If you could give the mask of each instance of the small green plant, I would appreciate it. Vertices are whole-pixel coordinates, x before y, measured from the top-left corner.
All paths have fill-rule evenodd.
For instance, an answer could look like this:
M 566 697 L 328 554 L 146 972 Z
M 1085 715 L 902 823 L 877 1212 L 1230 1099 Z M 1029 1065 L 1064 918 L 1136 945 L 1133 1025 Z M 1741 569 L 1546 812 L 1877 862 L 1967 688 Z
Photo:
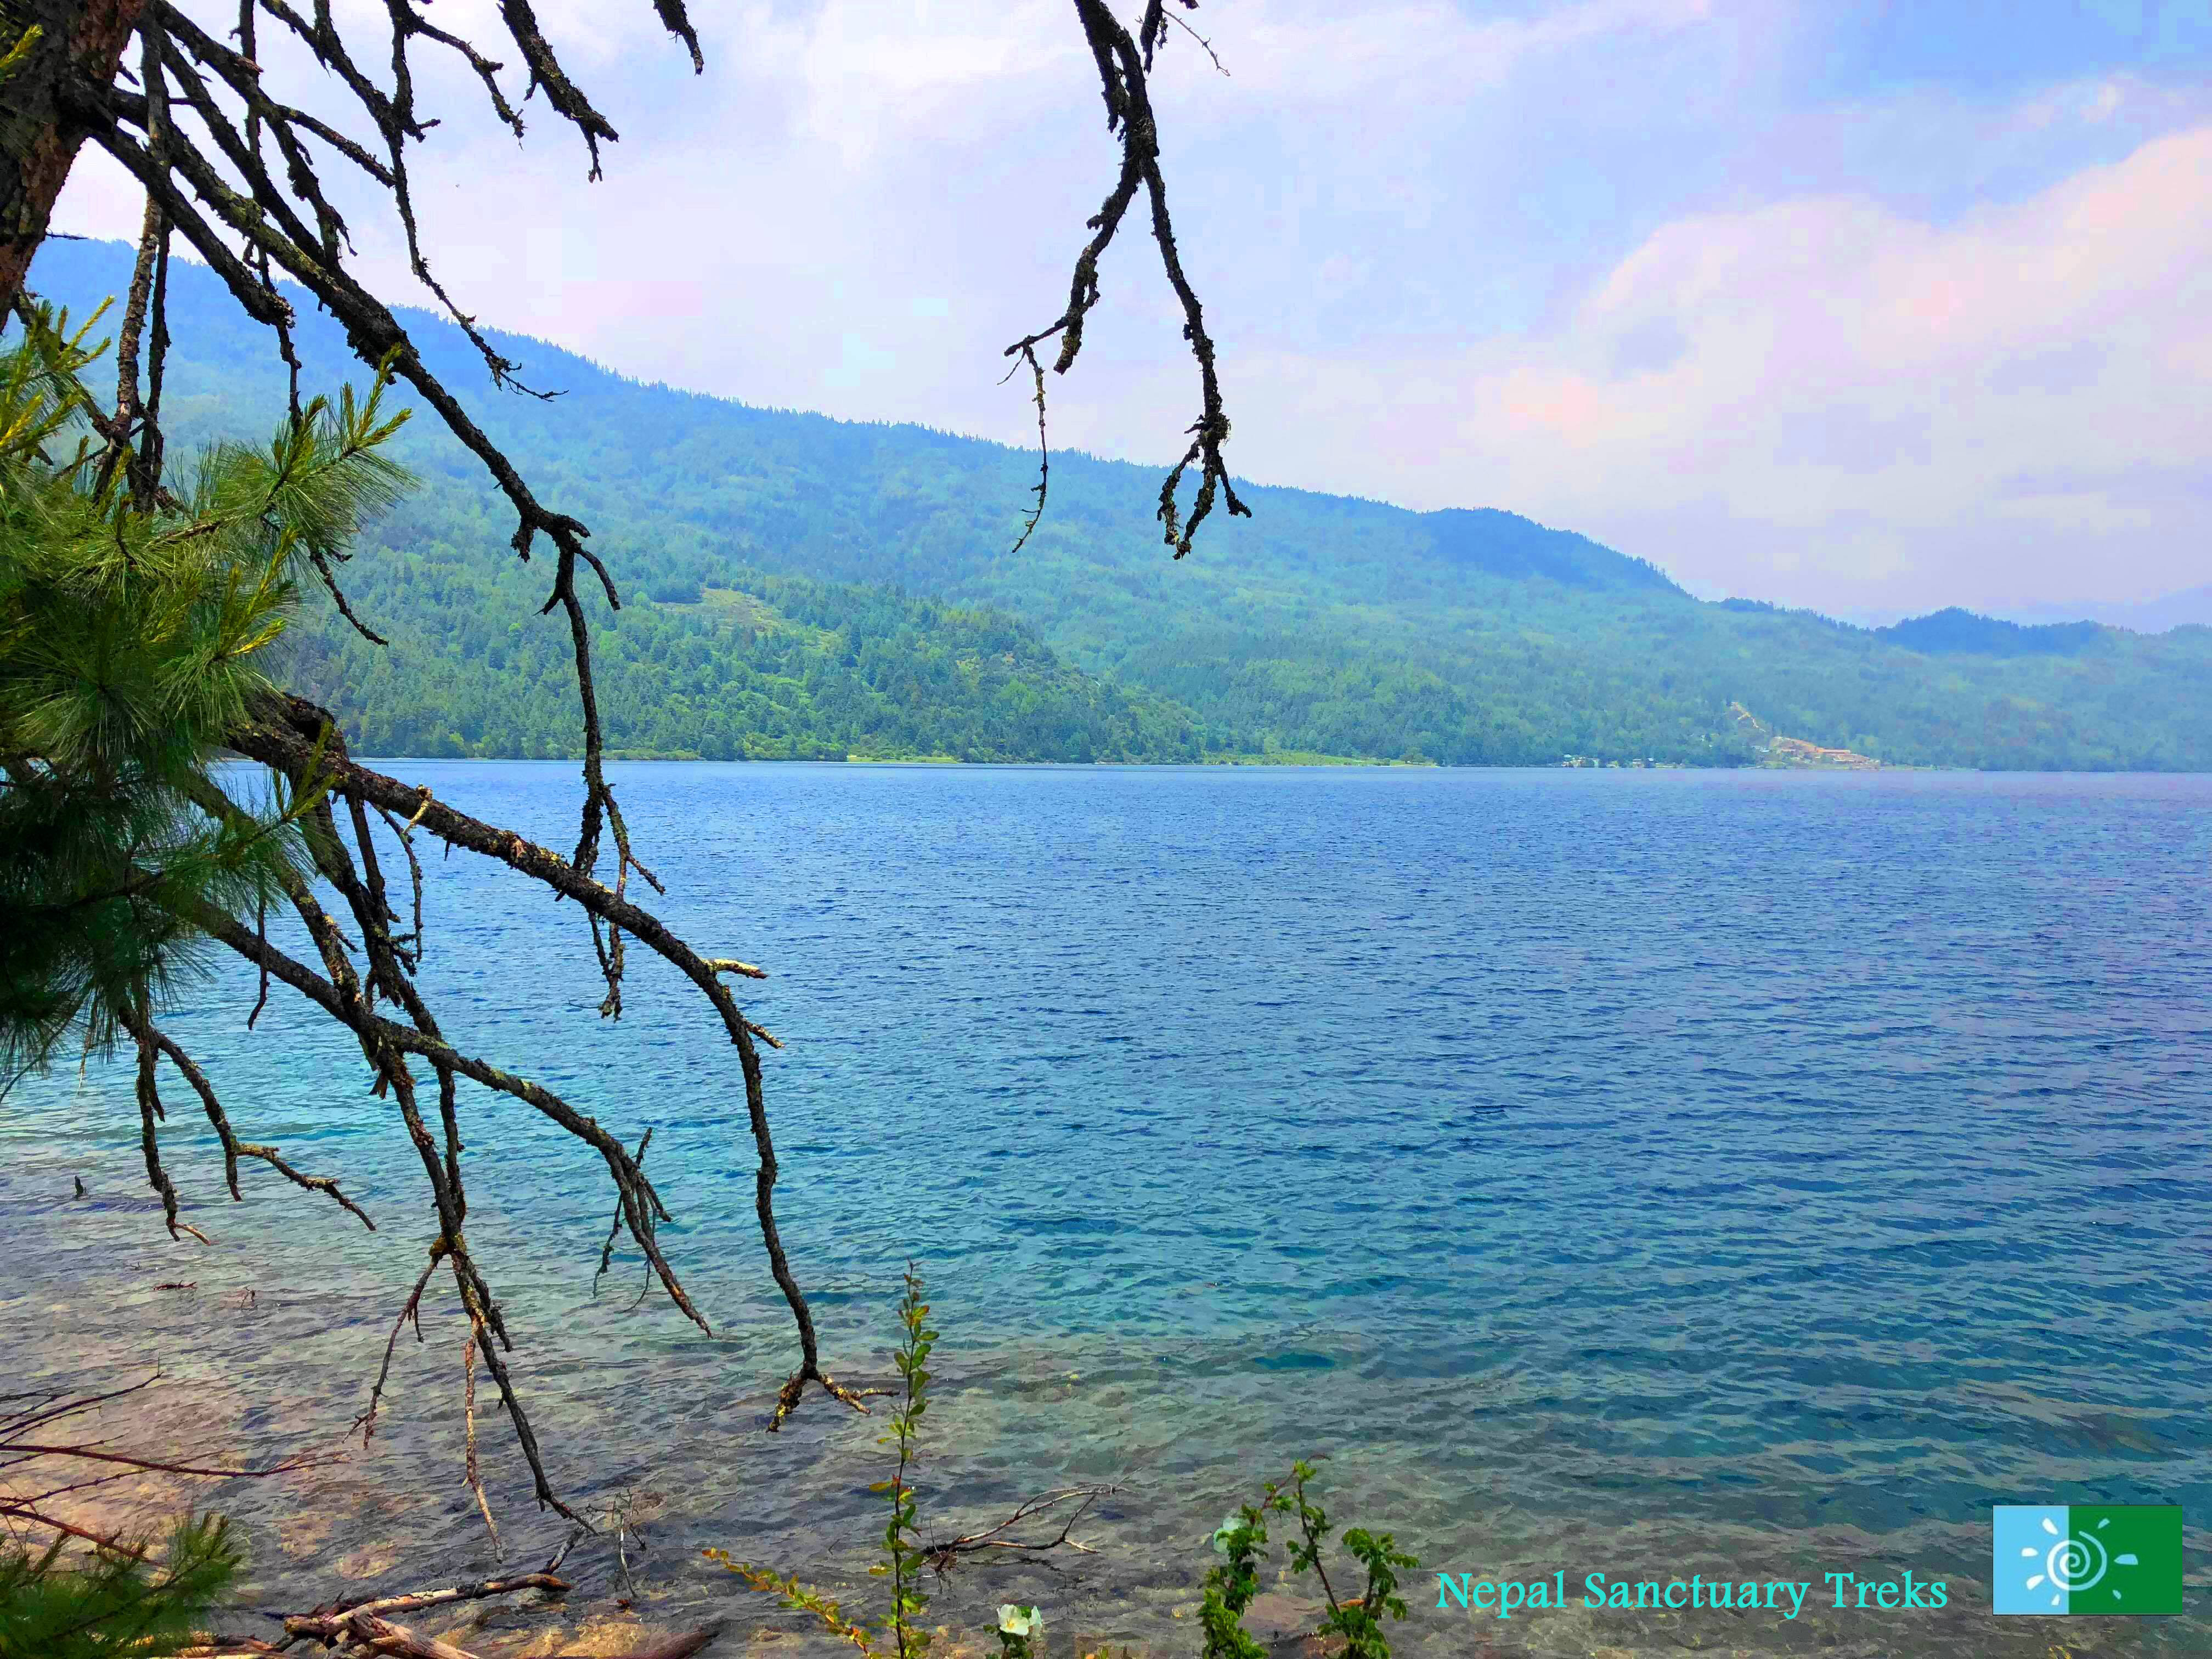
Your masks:
M 1267 1539 L 1263 1508 L 1274 1506 L 1272 1502 L 1267 1506 L 1245 1505 L 1226 1519 L 1212 1535 L 1213 1549 L 1225 1559 L 1207 1571 L 1200 1613 L 1206 1659 L 1267 1659 L 1268 1650 L 1243 1628 L 1243 1616 L 1259 1591 L 1258 1563 L 1264 1557 Z
M 1344 1659 L 1389 1659 L 1389 1648 L 1380 1618 L 1385 1613 L 1401 1621 L 1407 1614 L 1407 1604 L 1397 1593 L 1397 1570 L 1418 1568 L 1417 1559 L 1395 1550 L 1392 1535 L 1352 1528 L 1342 1534 L 1341 1545 L 1367 1572 L 1367 1583 L 1358 1599 L 1340 1601 L 1329 1581 L 1322 1554 L 1328 1522 L 1325 1512 L 1308 1497 L 1307 1487 L 1316 1471 L 1301 1460 L 1294 1464 L 1287 1493 L 1271 1482 L 1267 1489 L 1271 1507 L 1295 1513 L 1302 1537 L 1287 1547 L 1293 1571 L 1312 1571 L 1320 1582 L 1330 1610 L 1318 1633 L 1341 1637 L 1345 1641 Z
M 932 1634 L 918 1622 L 930 1599 L 919 1589 L 918 1573 L 927 1552 L 918 1535 L 917 1504 L 909 1474 L 919 1455 L 920 1424 L 927 1408 L 928 1358 L 939 1334 L 926 1324 L 929 1306 L 921 1299 L 924 1283 L 909 1261 L 898 1309 L 903 1335 L 894 1361 L 904 1384 L 900 1409 L 890 1419 L 890 1431 L 878 1441 L 897 1450 L 892 1477 L 869 1488 L 888 1498 L 890 1511 L 884 1535 L 884 1561 L 870 1569 L 871 1575 L 892 1579 L 891 1607 L 876 1623 L 881 1645 L 865 1625 L 848 1617 L 839 1603 L 791 1576 L 732 1559 L 726 1551 L 709 1547 L 702 1553 L 760 1592 L 776 1595 L 787 1607 L 810 1613 L 831 1632 L 873 1659 L 922 1659 Z M 1042 1623 L 1037 1608 L 1012 1609 L 1026 1615 L 1018 1631 L 1007 1623 L 1008 1608 L 1000 1608 L 1001 1640 L 1008 1654 L 1029 1659 L 1029 1638 Z
M 1366 1584 L 1357 1599 L 1340 1600 L 1334 1589 L 1323 1556 L 1328 1524 L 1327 1513 L 1308 1495 L 1315 1468 L 1299 1460 L 1286 1482 L 1269 1482 L 1261 1504 L 1243 1506 L 1213 1534 L 1214 1549 L 1226 1559 L 1208 1571 L 1201 1613 L 1207 1659 L 1266 1659 L 1268 1650 L 1243 1628 L 1243 1616 L 1259 1590 L 1258 1570 L 1267 1544 L 1266 1517 L 1273 1513 L 1292 1516 L 1297 1532 L 1285 1545 L 1291 1570 L 1297 1574 L 1312 1573 L 1319 1583 L 1328 1609 L 1316 1633 L 1343 1639 L 1343 1659 L 1389 1659 L 1382 1619 L 1404 1620 L 1408 1607 L 1397 1591 L 1400 1571 L 1417 1568 L 1416 1559 L 1396 1549 L 1392 1536 L 1353 1527 L 1343 1534 L 1340 1545 L 1366 1572 Z
M 708 1547 L 701 1553 L 743 1580 L 750 1589 L 777 1596 L 784 1607 L 811 1614 L 830 1632 L 854 1644 L 862 1654 L 875 1654 L 866 1626 L 848 1618 L 839 1603 L 812 1587 L 803 1584 L 794 1575 L 783 1575 L 732 1559 L 725 1550 Z
M 1299 1460 L 1285 1481 L 1267 1483 L 1262 1498 L 1226 1516 L 1210 1540 L 1219 1560 L 1206 1573 L 1200 1616 L 1206 1659 L 1269 1659 L 1270 1649 L 1243 1628 L 1243 1620 L 1261 1589 L 1261 1570 L 1268 1557 L 1270 1516 L 1288 1516 L 1296 1533 L 1284 1540 L 1291 1572 L 1316 1577 L 1328 1608 L 1315 1634 L 1342 1641 L 1340 1659 L 1390 1659 L 1384 1620 L 1405 1620 L 1408 1606 L 1399 1593 L 1400 1572 L 1419 1568 L 1416 1558 L 1397 1550 L 1391 1534 L 1348 1528 L 1338 1542 L 1365 1574 L 1364 1587 L 1355 1599 L 1339 1598 L 1324 1559 L 1329 1521 L 1309 1492 L 1316 1471 Z M 932 1547 L 920 1539 L 912 1470 L 919 1459 L 920 1426 L 928 1405 L 929 1358 L 939 1334 L 928 1326 L 922 1279 L 909 1262 L 898 1310 L 903 1334 L 895 1361 L 904 1385 L 900 1407 L 878 1443 L 896 1450 L 891 1476 L 870 1486 L 889 1500 L 880 1561 L 869 1572 L 891 1579 L 891 1607 L 870 1626 L 848 1616 L 838 1602 L 790 1576 L 736 1561 L 719 1548 L 702 1552 L 757 1590 L 778 1596 L 785 1606 L 808 1613 L 871 1659 L 924 1659 L 933 1635 L 919 1623 L 930 1599 L 919 1589 L 919 1569 L 931 1563 L 945 1568 L 963 1540 Z M 1007 1603 L 997 1607 L 1000 1659 L 1036 1659 L 1045 1619 L 1035 1605 Z
M 917 1458 L 920 1422 L 927 1410 L 927 1359 L 939 1334 L 925 1325 L 929 1306 L 921 1298 L 922 1281 L 909 1261 L 899 1308 L 903 1337 L 895 1361 L 905 1385 L 900 1408 L 891 1418 L 891 1432 L 879 1439 L 878 1443 L 896 1448 L 897 1463 L 892 1477 L 869 1488 L 889 1497 L 890 1511 L 884 1537 L 885 1563 L 871 1571 L 893 1580 L 893 1602 L 879 1626 L 894 1641 L 899 1659 L 917 1659 L 927 1648 L 929 1635 L 917 1622 L 930 1599 L 920 1591 L 916 1577 L 923 1549 L 917 1537 L 917 1506 L 908 1474 Z

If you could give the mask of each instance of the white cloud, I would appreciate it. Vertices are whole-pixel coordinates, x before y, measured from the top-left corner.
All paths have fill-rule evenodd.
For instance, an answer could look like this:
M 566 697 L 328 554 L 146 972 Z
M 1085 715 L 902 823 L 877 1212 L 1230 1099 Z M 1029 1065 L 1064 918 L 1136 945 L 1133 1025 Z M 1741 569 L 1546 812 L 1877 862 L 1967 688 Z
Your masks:
M 1863 604 L 1870 589 L 1934 601 L 1966 578 L 1984 592 L 2085 591 L 2094 574 L 2140 593 L 2181 585 L 2203 569 L 2202 497 L 2171 484 L 2212 474 L 2212 126 L 2161 139 L 2019 204 L 1982 210 L 1944 228 L 1903 218 L 1863 199 L 1817 198 L 1675 222 L 1650 236 L 1545 339 L 1490 341 L 1395 368 L 1318 362 L 1302 367 L 1301 418 L 1256 440 L 1346 486 L 1433 506 L 1480 497 L 1602 534 L 1700 581 L 1753 587 L 1762 559 L 1788 569 L 1796 597 Z M 1622 343 L 1664 331 L 1671 349 L 1623 372 Z M 1394 380 L 1409 389 L 1413 408 L 1388 397 Z M 2168 482 L 2147 494 L 2145 467 Z

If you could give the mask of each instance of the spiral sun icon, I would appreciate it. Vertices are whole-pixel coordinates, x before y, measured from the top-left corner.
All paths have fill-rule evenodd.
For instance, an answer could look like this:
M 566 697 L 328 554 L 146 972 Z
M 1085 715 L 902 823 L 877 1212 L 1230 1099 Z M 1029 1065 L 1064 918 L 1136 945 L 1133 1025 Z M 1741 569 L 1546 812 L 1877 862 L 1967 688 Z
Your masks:
M 1993 1611 L 2002 1613 L 2121 1614 L 2180 1612 L 2181 1511 L 2173 1506 L 1997 1507 L 1993 1515 Z
M 2042 1556 L 2042 1567 L 2026 1579 L 2025 1589 L 2033 1591 L 2050 1587 L 2053 1607 L 2065 1608 L 2070 1595 L 2088 1591 L 2102 1583 L 2110 1566 L 2139 1567 L 2139 1557 L 2132 1553 L 2112 1555 L 2094 1533 L 2078 1536 L 2061 1536 L 2058 1526 L 2047 1516 L 2040 1519 L 2040 1528 L 2057 1540 Z M 2021 1548 L 2021 1554 L 2032 1561 L 2039 1555 L 2037 1546 L 2028 1545 Z M 2111 1593 L 2115 1601 L 2124 1600 L 2124 1591 L 2115 1587 Z M 2099 1531 L 2110 1528 L 2110 1516 L 2098 1522 Z

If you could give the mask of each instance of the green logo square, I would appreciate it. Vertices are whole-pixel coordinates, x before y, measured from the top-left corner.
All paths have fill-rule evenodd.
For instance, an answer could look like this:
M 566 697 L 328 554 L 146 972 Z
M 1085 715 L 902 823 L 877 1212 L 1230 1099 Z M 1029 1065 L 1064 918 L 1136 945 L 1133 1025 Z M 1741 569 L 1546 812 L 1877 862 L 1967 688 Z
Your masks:
M 2183 1510 L 2175 1505 L 2069 1505 L 2069 1518 L 2076 1535 L 2097 1540 L 2110 1555 L 2112 1565 L 2101 1583 L 2080 1588 L 2070 1598 L 2073 1612 L 2136 1614 L 2180 1614 L 2183 1611 Z
M 2175 1505 L 2085 1504 L 2063 1506 L 1997 1506 L 1993 1512 L 1993 1612 L 2000 1614 L 2176 1615 L 2184 1613 L 2182 1510 Z

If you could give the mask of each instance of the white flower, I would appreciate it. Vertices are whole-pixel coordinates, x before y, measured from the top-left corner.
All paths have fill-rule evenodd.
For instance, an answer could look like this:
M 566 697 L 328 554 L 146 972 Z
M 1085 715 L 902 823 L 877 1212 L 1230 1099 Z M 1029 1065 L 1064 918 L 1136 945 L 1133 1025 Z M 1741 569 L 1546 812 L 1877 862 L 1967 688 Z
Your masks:
M 1212 1547 L 1217 1553 L 1225 1556 L 1229 1554 L 1229 1539 L 1234 1532 L 1248 1523 L 1240 1511 L 1228 1516 L 1212 1536 Z
M 1002 1603 L 998 1608 L 999 1629 L 1007 1634 L 1026 1638 L 1041 1630 L 1043 1622 L 1041 1609 L 1036 1607 Z

